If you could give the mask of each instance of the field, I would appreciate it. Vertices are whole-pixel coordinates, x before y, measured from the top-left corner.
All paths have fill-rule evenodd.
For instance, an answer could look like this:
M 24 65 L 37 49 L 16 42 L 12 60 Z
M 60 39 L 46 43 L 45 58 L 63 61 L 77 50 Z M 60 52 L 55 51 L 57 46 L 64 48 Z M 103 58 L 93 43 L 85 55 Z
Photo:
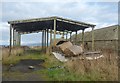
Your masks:
M 103 53 L 104 57 L 96 60 L 90 60 L 92 61 L 87 60 L 73 59 L 63 63 L 63 62 L 58 61 L 53 55 L 54 54 L 48 54 L 42 53 L 40 48 L 34 48 L 20 47 L 22 48 L 17 47 L 13 49 L 12 50 L 12 55 L 10 56 L 8 56 L 8 50 L 7 48 L 2 50 L 3 52 L 2 67 L 3 65 L 2 77 L 3 81 L 11 81 L 9 80 L 16 81 L 14 80 L 23 81 L 108 81 L 109 80 L 113 81 L 117 81 L 118 79 L 118 66 L 117 61 L 118 57 L 117 56 L 117 52 L 112 51 L 108 50 L 105 50 L 101 53 Z M 12 65 L 13 69 L 17 64 L 21 62 L 21 60 L 25 60 L 27 59 L 34 60 L 38 60 L 40 59 L 46 61 L 43 63 L 39 65 L 45 67 L 42 69 L 37 70 L 28 72 L 22 72 L 17 70 L 17 69 L 13 71 L 9 70 L 9 69 Z M 23 68 L 24 70 L 24 67 Z

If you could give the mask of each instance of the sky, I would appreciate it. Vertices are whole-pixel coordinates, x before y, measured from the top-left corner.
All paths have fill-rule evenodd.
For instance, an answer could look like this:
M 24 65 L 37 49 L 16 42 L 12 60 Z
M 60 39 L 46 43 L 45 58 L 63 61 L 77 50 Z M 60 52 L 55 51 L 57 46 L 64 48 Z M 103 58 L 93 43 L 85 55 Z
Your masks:
M 96 25 L 95 29 L 102 28 L 104 27 L 118 24 L 118 3 L 116 2 L 91 2 L 85 1 L 87 2 L 77 1 L 71 1 L 61 2 L 60 0 L 54 1 L 54 0 L 50 2 L 50 1 L 46 0 L 48 1 L 30 2 L 19 1 L 15 2 L 16 1 L 11 2 L 7 1 L 1 3 L 0 6 L 2 9 L 0 16 L 2 16 L 2 20 L 0 22 L 0 41 L 0 45 L 9 45 L 9 24 L 6 22 L 13 20 L 25 19 L 38 18 L 42 17 L 57 16 L 63 17 L 75 20 L 89 23 L 94 24 Z M 40 43 L 41 41 L 41 33 L 34 33 L 30 34 L 22 35 L 21 42 L 23 45 L 29 43 Z M 91 30 L 89 29 L 85 30 L 87 31 Z M 59 37 L 61 36 L 56 36 Z

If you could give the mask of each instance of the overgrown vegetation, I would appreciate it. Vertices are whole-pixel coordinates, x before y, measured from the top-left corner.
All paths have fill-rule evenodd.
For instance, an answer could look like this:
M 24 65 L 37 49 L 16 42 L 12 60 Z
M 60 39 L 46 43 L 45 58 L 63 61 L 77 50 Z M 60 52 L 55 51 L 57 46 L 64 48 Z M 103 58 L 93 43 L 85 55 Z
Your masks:
M 22 59 L 44 59 L 43 55 L 45 54 L 41 54 L 39 51 L 31 50 L 27 50 L 25 51 L 22 52 L 24 53 L 20 53 L 21 55 L 16 54 L 18 55 L 11 55 L 3 59 L 2 64 L 5 65 L 16 64 L 17 63 Z M 3 54 L 3 56 L 4 56 L 4 55 Z
M 91 61 L 75 59 L 76 60 L 71 60 L 65 63 L 63 63 L 59 61 L 51 54 L 45 54 L 41 52 L 40 51 L 40 50 L 29 49 L 24 52 L 19 56 L 12 56 L 8 57 L 3 60 L 3 65 L 6 65 L 15 64 L 21 60 L 22 59 L 44 59 L 46 63 L 42 64 L 46 69 L 35 71 L 29 74 L 36 74 L 42 75 L 42 77 L 48 80 L 55 81 L 93 81 L 110 80 L 117 80 L 118 78 L 117 58 L 116 58 L 117 56 L 112 53 L 109 53 L 109 51 L 106 51 L 102 54 L 106 57 L 100 59 Z M 11 72 L 9 73 L 3 72 L 3 75 L 8 77 L 10 76 L 6 74 L 9 74 L 13 75 L 16 73 Z M 17 73 L 18 76 L 21 73 Z M 21 74 L 21 76 L 25 76 L 23 75 Z

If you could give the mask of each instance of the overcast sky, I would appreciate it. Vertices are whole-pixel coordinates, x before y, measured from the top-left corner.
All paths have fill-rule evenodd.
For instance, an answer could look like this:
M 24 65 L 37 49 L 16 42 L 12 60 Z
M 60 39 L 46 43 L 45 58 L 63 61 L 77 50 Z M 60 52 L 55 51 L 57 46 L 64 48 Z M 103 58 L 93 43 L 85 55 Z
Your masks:
M 52 16 L 58 16 L 68 18 L 75 20 L 81 21 L 94 24 L 96 25 L 95 29 L 100 28 L 107 26 L 114 25 L 118 23 L 118 3 L 116 2 L 77 2 L 63 2 L 55 1 L 49 2 L 45 1 L 47 2 L 3 2 L 2 5 L 2 21 L 0 23 L 0 32 L 2 32 L 2 38 L 0 40 L 0 44 L 5 44 L 9 45 L 9 24 L 6 22 L 12 20 L 25 19 L 36 18 Z M 22 44 L 31 43 L 37 43 L 41 42 L 41 33 L 34 33 L 32 34 L 22 35 Z M 1 16 L 1 12 L 0 14 Z

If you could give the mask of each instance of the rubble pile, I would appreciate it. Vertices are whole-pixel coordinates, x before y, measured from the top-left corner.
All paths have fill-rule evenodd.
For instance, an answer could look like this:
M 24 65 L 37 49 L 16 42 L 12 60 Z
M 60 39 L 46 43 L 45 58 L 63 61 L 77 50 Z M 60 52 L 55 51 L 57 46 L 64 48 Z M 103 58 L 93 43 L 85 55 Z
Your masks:
M 69 41 L 61 40 L 55 44 L 57 45 L 53 47 L 52 48 L 52 52 L 57 59 L 63 62 L 69 61 L 68 60 L 68 58 L 72 57 L 76 57 L 81 56 L 79 57 L 83 56 L 82 59 L 92 60 L 97 59 L 104 57 L 101 53 L 100 51 L 84 51 L 82 46 L 74 45 Z

